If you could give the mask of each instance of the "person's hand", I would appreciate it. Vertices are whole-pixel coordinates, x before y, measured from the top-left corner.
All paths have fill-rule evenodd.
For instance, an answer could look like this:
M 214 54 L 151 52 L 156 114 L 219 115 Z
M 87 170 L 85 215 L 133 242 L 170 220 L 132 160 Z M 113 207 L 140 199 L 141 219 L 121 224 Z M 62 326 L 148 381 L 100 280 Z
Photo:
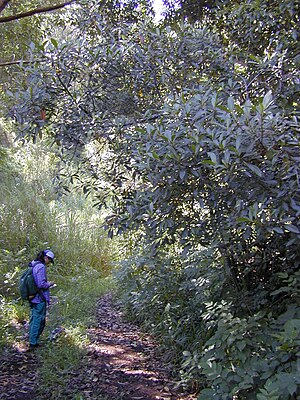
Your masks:
M 55 283 L 51 281 L 50 283 L 49 281 L 50 287 L 56 286 L 55 285 Z

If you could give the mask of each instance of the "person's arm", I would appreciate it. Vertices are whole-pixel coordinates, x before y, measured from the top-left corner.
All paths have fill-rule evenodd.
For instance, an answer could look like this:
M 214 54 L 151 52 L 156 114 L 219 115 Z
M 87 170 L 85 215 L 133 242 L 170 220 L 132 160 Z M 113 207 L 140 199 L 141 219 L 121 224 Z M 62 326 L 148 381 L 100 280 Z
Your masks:
M 46 290 L 50 288 L 51 284 L 51 282 L 48 282 L 47 278 L 46 267 L 42 263 L 38 265 L 37 264 L 35 273 L 36 272 L 35 276 L 37 287 L 40 289 Z

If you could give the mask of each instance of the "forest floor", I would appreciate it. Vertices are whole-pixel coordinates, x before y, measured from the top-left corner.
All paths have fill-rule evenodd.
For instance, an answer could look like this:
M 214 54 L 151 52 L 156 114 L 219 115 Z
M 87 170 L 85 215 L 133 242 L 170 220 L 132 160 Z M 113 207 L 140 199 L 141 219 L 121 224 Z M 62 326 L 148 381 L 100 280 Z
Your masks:
M 146 334 L 136 325 L 128 322 L 124 318 L 121 309 L 112 299 L 112 295 L 108 294 L 99 299 L 97 307 L 96 324 L 88 330 L 89 343 L 86 357 L 84 359 L 81 366 L 71 373 L 64 395 L 64 399 L 75 399 L 93 400 L 106 398 L 111 400 L 194 400 L 198 397 L 194 394 L 183 393 L 177 386 L 170 365 L 166 360 L 158 345 L 152 337 Z M 37 348 L 34 352 L 30 352 L 24 347 L 7 350 L 0 358 L 0 399 L 19 400 L 40 400 L 44 398 L 36 395 L 38 382 L 37 374 L 38 366 Z M 82 397 L 76 397 L 75 393 L 80 393 Z

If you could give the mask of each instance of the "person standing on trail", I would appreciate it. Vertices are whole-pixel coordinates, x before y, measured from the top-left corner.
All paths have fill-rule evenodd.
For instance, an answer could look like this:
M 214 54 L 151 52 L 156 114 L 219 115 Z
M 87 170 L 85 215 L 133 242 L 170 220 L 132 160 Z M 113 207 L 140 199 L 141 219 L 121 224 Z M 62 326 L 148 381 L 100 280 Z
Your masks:
M 29 300 L 30 304 L 31 312 L 31 316 L 29 324 L 29 344 L 30 348 L 34 348 L 39 346 L 39 339 L 44 329 L 46 320 L 46 311 L 47 303 L 49 306 L 50 300 L 50 293 L 49 288 L 55 284 L 47 280 L 47 274 L 46 267 L 52 263 L 54 259 L 54 253 L 50 250 L 44 250 L 37 254 L 36 259 L 31 262 L 33 274 L 34 279 L 38 288 L 38 293 L 34 297 Z

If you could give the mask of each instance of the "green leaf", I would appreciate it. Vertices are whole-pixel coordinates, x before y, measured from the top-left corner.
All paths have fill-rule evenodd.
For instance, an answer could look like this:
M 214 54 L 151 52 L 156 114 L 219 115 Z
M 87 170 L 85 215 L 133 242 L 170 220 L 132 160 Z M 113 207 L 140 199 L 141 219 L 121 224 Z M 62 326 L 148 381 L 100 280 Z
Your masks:
M 250 223 L 254 222 L 249 218 L 245 217 L 240 217 L 235 221 L 240 222 L 245 222 Z
M 172 132 L 168 130 L 167 129 L 164 133 L 163 138 L 167 140 L 169 142 L 173 141 L 172 140 Z
M 291 292 L 292 288 L 288 287 L 283 287 L 281 288 L 276 290 L 272 292 L 271 293 L 272 296 L 279 295 L 277 294 L 287 293 Z
M 270 91 L 268 91 L 264 97 L 263 99 L 263 103 L 264 109 L 266 109 L 271 105 L 273 101 L 272 92 Z
M 246 346 L 247 344 L 247 342 L 245 340 L 241 340 L 241 341 L 236 342 L 236 347 L 242 352 Z
M 299 228 L 292 224 L 286 224 L 285 223 L 284 228 L 287 230 L 294 233 L 298 233 L 296 234 L 300 233 Z
M 248 163 L 246 163 L 247 167 L 253 172 L 260 177 L 262 177 L 262 171 L 255 165 Z
M 282 234 L 284 233 L 283 229 L 279 227 L 272 227 L 272 230 L 277 233 Z
M 217 163 L 217 157 L 215 153 L 213 152 L 209 152 L 207 153 L 208 155 L 211 159 L 213 163 Z
M 215 165 L 215 162 L 214 162 L 210 160 L 204 160 L 203 159 L 202 164 L 207 165 Z
M 199 395 L 197 400 L 211 400 L 213 397 L 215 393 L 213 389 L 208 388 L 201 390 L 201 391 Z
M 217 95 L 215 92 L 212 96 L 211 101 L 212 106 L 215 108 L 217 104 Z
M 186 171 L 185 170 L 181 170 L 179 174 L 181 180 L 183 180 L 184 179 L 186 175 Z
M 294 332 L 298 333 L 299 331 L 300 333 L 300 319 L 293 319 L 288 321 L 287 321 L 284 326 L 284 328 L 287 333 L 292 334 Z
M 227 103 L 228 107 L 229 110 L 232 111 L 233 111 L 235 106 L 234 101 L 234 99 L 231 95 L 228 99 Z
M 227 163 L 229 163 L 230 159 L 230 152 L 227 148 L 224 153 L 224 161 Z
M 235 145 L 238 152 L 240 151 L 240 147 L 242 142 L 242 137 L 240 136 L 239 135 L 236 139 L 236 143 Z
M 51 38 L 50 40 L 54 47 L 55 48 L 57 49 L 58 45 L 57 39 L 56 41 L 54 38 Z
M 190 366 L 190 365 L 192 361 L 192 357 L 188 357 L 183 363 L 181 367 L 184 369 Z

